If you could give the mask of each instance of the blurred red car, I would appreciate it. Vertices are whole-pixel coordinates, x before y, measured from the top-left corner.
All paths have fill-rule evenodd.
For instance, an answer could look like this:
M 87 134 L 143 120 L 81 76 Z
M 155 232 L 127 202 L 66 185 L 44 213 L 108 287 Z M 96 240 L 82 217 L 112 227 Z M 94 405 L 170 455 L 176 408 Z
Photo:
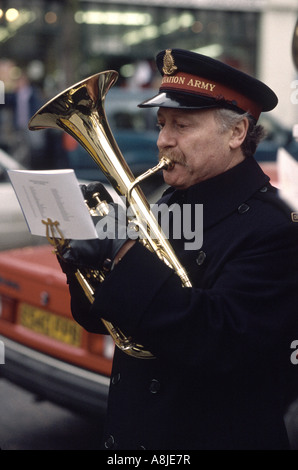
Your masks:
M 0 252 L 0 340 L 4 343 L 5 363 L 0 366 L 0 375 L 43 398 L 78 411 L 89 413 L 102 413 L 106 406 L 113 345 L 110 337 L 90 334 L 85 331 L 72 319 L 70 311 L 70 299 L 65 276 L 61 271 L 51 246 L 28 247 Z

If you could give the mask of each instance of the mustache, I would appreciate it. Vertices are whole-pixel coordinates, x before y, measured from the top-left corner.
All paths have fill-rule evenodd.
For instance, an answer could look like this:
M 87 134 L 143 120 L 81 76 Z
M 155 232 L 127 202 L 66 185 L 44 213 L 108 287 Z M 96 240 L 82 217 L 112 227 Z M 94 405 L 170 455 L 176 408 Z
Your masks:
M 176 151 L 169 149 L 170 150 L 160 151 L 159 152 L 158 156 L 159 162 L 162 157 L 167 157 L 171 162 L 175 164 L 176 163 L 183 165 L 185 165 L 185 159 L 183 155 L 184 154 L 178 153 Z

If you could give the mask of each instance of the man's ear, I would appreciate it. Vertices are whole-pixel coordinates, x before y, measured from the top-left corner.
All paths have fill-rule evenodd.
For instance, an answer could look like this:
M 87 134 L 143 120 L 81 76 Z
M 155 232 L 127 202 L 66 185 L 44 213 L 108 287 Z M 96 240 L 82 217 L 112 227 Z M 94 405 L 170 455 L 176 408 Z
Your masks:
M 241 146 L 246 137 L 249 125 L 249 121 L 245 116 L 243 119 L 236 124 L 232 130 L 232 132 L 230 140 L 230 147 L 231 149 L 235 149 Z

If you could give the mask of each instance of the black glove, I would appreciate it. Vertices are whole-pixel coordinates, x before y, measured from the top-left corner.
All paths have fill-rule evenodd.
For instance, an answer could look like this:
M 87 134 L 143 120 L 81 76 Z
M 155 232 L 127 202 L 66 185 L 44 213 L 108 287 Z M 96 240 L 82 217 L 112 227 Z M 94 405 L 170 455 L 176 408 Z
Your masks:
M 102 268 L 109 269 L 112 265 L 116 255 L 128 238 L 127 231 L 127 222 L 125 209 L 114 203 L 112 197 L 102 184 L 98 182 L 94 182 L 87 185 L 80 185 L 84 198 L 91 208 L 94 204 L 93 194 L 98 193 L 101 200 L 105 200 L 109 205 L 109 215 L 92 217 L 98 234 L 98 239 L 86 240 L 70 240 L 68 244 L 62 251 L 62 257 L 59 261 L 62 270 L 67 274 L 75 272 L 77 268 L 81 268 L 102 269 Z
M 90 208 L 94 206 L 94 205 L 97 201 L 94 198 L 94 194 L 98 194 L 100 199 L 107 202 L 108 204 L 113 203 L 113 200 L 110 194 L 106 189 L 102 183 L 98 182 L 92 182 L 87 185 L 83 184 L 79 185 L 82 192 L 84 198 Z
M 109 204 L 109 214 L 103 217 L 97 217 L 96 230 L 98 234 L 98 239 L 86 240 L 70 240 L 68 245 L 62 252 L 63 259 L 66 263 L 79 268 L 84 267 L 94 269 L 100 269 L 104 266 L 107 270 L 111 266 L 117 253 L 123 245 L 128 240 L 125 209 L 114 203 Z
M 62 272 L 66 274 L 68 280 L 69 280 L 69 276 L 73 275 L 76 272 L 77 268 L 76 266 L 65 261 L 60 252 L 58 255 L 57 253 L 57 259 L 61 268 Z

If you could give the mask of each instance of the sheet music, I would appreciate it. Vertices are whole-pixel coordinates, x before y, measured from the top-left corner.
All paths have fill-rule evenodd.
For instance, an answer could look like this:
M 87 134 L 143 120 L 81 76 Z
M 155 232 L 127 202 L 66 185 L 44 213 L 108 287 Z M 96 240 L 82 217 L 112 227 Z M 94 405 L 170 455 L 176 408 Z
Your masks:
M 50 219 L 54 222 L 59 222 L 59 227 L 65 239 L 92 239 L 97 238 L 97 234 L 93 222 L 86 205 L 77 179 L 73 169 L 67 169 L 65 170 L 33 171 L 21 170 L 8 170 L 8 174 L 14 189 L 28 226 L 29 230 L 33 235 L 46 236 L 46 225 L 41 221 Z
M 279 195 L 294 211 L 298 211 L 298 162 L 283 148 L 279 148 L 277 155 L 277 167 L 279 186 Z

